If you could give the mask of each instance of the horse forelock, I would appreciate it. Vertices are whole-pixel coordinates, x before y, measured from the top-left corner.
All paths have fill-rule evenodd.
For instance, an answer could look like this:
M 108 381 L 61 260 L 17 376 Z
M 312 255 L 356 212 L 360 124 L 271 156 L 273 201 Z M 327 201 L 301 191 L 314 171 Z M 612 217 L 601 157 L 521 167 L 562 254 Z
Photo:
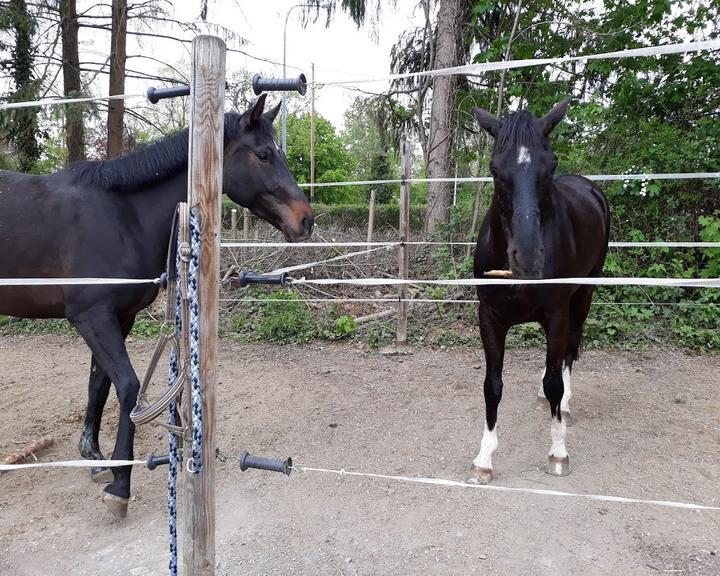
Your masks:
M 523 147 L 528 150 L 548 149 L 547 139 L 542 132 L 536 118 L 527 110 L 509 113 L 500 119 L 498 132 L 493 150 L 494 153 L 502 153 L 514 148 Z
M 137 190 L 163 181 L 186 169 L 188 160 L 188 128 L 151 144 L 141 146 L 130 152 L 114 159 L 99 161 L 83 161 L 74 163 L 68 168 L 75 180 L 107 190 L 128 191 Z M 242 116 L 235 112 L 227 112 L 224 119 L 224 138 L 226 143 L 238 138 L 242 130 L 241 123 Z M 259 129 L 272 135 L 273 131 L 271 122 L 263 117 L 258 123 Z

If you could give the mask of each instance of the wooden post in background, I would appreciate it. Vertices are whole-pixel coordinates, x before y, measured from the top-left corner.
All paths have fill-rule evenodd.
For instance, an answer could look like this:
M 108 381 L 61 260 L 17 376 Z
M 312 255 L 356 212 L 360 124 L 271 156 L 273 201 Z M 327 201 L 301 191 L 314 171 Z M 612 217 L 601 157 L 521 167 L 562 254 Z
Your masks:
M 232 207 L 231 212 L 231 237 L 233 241 L 237 239 L 237 209 Z
M 310 146 L 310 201 L 314 200 L 315 168 L 315 125 L 316 121 L 315 114 L 315 99 L 316 93 L 315 86 L 314 63 L 311 63 L 311 123 Z
M 183 461 L 185 497 L 184 516 L 183 574 L 198 576 L 210 576 L 215 574 L 215 435 L 217 370 L 220 228 L 220 200 L 222 188 L 224 121 L 225 67 L 226 48 L 223 40 L 214 36 L 197 36 L 193 41 L 190 113 L 188 175 L 189 184 L 188 205 L 197 212 L 201 227 L 200 265 L 198 283 L 199 292 L 200 350 L 200 383 L 202 395 L 202 422 L 203 436 L 201 472 L 195 474 L 187 470 L 190 443 L 185 442 L 185 456 Z M 183 407 L 190 422 L 191 396 L 188 385 L 185 392 Z
M 399 210 L 399 229 L 401 242 L 410 241 L 409 212 L 409 195 L 410 187 L 407 180 L 411 175 L 411 159 L 410 146 L 404 137 L 400 144 L 400 158 L 401 180 Z M 405 346 L 407 342 L 407 320 L 408 304 L 405 300 L 407 296 L 407 286 L 403 285 L 399 287 L 399 300 L 396 346 Z M 408 279 L 409 257 L 408 246 L 403 244 L 399 248 L 399 279 Z
M 243 221 L 244 225 L 243 230 L 243 240 L 247 242 L 250 236 L 251 220 L 251 213 L 248 208 L 244 208 L 243 217 Z
M 369 208 L 368 223 L 367 238 L 367 242 L 370 243 L 373 241 L 374 224 L 375 216 L 376 190 L 372 188 L 370 193 Z M 371 258 L 371 253 L 368 253 L 367 256 L 368 262 Z M 368 246 L 368 250 L 372 247 Z

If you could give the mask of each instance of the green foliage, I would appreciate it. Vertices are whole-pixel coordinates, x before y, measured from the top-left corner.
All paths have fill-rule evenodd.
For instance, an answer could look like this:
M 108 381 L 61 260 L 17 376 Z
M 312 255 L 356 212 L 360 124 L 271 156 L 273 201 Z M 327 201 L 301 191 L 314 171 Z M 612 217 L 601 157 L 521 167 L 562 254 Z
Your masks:
M 315 174 L 317 182 L 329 182 L 338 178 L 342 181 L 349 180 L 353 167 L 353 162 L 340 137 L 336 134 L 334 126 L 327 120 L 320 115 L 316 115 L 315 128 L 316 132 L 315 149 Z M 291 173 L 300 184 L 310 182 L 310 152 L 311 118 L 310 114 L 305 113 L 300 115 L 291 114 L 287 115 L 287 160 Z
M 65 320 L 59 319 L 23 319 L 6 316 L 0 316 L 0 334 L 5 335 L 12 335 L 16 334 L 33 335 L 59 334 L 76 333 L 71 324 Z
M 307 307 L 300 297 L 295 293 L 287 291 L 276 291 L 268 293 L 258 293 L 253 295 L 260 302 L 243 303 L 238 311 L 232 317 L 229 332 L 237 334 L 244 339 L 270 342 L 278 344 L 300 344 L 308 341 L 317 335 L 317 328 Z
M 700 236 L 702 241 L 709 242 L 720 242 L 720 211 L 716 211 L 712 216 L 705 215 L 699 217 L 699 223 L 702 228 Z M 708 263 L 702 273 L 703 277 L 712 277 L 716 278 L 720 277 L 720 249 L 707 249 L 703 251 Z

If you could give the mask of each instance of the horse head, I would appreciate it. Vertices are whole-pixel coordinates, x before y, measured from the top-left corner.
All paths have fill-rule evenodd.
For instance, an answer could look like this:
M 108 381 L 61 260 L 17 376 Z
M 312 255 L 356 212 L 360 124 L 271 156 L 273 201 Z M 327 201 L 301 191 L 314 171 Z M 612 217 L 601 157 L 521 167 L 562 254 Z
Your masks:
M 541 278 L 545 260 L 542 227 L 552 208 L 553 181 L 557 160 L 550 147 L 547 136 L 566 114 L 569 98 L 558 104 L 542 118 L 537 118 L 530 112 L 525 110 L 508 114 L 498 120 L 485 110 L 473 107 L 472 112 L 481 127 L 495 139 L 490 166 L 495 188 L 493 207 L 498 213 L 507 246 L 508 262 L 513 275 L 519 278 Z
M 241 115 L 235 114 L 226 115 L 225 130 L 223 192 L 236 203 L 251 210 L 255 215 L 267 221 L 283 233 L 286 239 L 291 242 L 304 240 L 311 236 L 314 220 L 313 214 L 307 199 L 290 172 L 285 156 L 275 142 L 272 124 L 278 113 L 280 105 L 264 113 L 265 94 L 263 94 L 252 108 Z

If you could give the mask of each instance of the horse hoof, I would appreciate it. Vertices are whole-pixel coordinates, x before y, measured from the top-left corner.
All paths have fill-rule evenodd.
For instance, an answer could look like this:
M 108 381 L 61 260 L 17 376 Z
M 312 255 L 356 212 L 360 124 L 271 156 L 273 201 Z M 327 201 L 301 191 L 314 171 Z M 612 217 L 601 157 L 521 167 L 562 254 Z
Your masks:
M 94 467 L 90 469 L 90 476 L 92 481 L 97 483 L 101 483 L 105 484 L 110 482 L 113 478 L 113 475 L 111 469 L 104 467 Z
M 488 484 L 492 479 L 492 469 L 484 468 L 476 466 L 472 466 L 467 482 L 473 484 Z
M 116 516 L 123 518 L 127 517 L 127 512 L 129 499 L 121 497 L 105 492 L 104 491 L 102 498 L 104 503 L 110 511 L 112 513 Z
M 554 476 L 566 476 L 570 474 L 569 460 L 568 456 L 561 458 L 553 456 L 549 456 L 548 463 L 546 470 L 547 473 Z

